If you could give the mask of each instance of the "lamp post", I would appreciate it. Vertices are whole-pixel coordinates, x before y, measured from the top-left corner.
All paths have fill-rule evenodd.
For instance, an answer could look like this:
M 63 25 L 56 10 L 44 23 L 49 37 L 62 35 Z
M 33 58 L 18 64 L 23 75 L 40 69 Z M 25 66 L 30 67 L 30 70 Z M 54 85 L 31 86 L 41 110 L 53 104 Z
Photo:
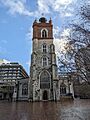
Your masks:
M 70 94 L 70 90 L 71 80 L 71 75 L 68 75 L 68 79 L 69 77 L 68 82 L 69 92 Z

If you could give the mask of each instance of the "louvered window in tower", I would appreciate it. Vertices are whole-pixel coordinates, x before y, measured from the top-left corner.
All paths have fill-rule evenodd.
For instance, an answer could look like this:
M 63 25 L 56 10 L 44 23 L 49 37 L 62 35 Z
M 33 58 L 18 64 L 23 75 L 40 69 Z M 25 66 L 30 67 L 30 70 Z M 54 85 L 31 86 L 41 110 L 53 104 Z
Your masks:
M 42 38 L 47 38 L 47 32 L 48 31 L 44 30 L 42 32 Z

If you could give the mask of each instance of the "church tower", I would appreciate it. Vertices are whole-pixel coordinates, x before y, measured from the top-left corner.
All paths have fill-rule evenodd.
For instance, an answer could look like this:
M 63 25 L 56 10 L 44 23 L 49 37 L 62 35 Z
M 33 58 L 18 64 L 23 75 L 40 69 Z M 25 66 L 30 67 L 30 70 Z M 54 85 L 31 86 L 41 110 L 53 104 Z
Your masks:
M 36 19 L 33 24 L 33 29 L 32 48 L 31 62 L 30 71 L 30 94 L 29 96 L 30 100 L 35 101 L 52 100 L 58 100 L 59 98 L 59 88 L 57 76 L 57 69 L 56 60 L 55 47 L 53 43 L 53 27 L 51 18 L 47 23 L 47 21 L 45 17 L 41 17 L 38 22 Z

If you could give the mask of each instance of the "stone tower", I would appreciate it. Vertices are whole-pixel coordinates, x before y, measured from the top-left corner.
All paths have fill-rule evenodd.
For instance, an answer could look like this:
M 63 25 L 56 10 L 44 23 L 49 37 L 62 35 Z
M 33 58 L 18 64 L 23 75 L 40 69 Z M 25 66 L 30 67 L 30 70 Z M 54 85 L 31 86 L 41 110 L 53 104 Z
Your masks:
M 29 96 L 30 100 L 34 101 L 51 100 L 58 100 L 59 98 L 59 88 L 57 76 L 57 69 L 56 60 L 55 47 L 53 43 L 53 27 L 51 18 L 47 23 L 47 21 L 45 17 L 41 17 L 38 22 L 35 20 L 33 24 L 33 31 L 32 46 L 33 44 L 31 59 L 30 76 L 30 94 Z

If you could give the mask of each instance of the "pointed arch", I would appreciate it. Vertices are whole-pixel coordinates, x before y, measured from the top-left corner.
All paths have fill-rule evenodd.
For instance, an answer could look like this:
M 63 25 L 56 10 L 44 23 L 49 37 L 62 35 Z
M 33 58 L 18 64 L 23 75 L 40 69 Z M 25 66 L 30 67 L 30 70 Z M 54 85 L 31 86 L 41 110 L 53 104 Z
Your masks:
M 40 75 L 40 88 L 43 89 L 49 89 L 50 87 L 50 82 L 51 78 L 50 73 L 46 70 L 45 70 L 41 72 Z
M 26 83 L 22 84 L 22 95 L 28 95 L 28 85 L 29 84 Z
M 45 28 L 41 30 L 41 38 L 47 38 L 48 36 L 48 30 Z
M 66 93 L 66 85 L 63 83 L 61 83 L 60 88 L 60 93 L 61 95 L 65 95 Z

